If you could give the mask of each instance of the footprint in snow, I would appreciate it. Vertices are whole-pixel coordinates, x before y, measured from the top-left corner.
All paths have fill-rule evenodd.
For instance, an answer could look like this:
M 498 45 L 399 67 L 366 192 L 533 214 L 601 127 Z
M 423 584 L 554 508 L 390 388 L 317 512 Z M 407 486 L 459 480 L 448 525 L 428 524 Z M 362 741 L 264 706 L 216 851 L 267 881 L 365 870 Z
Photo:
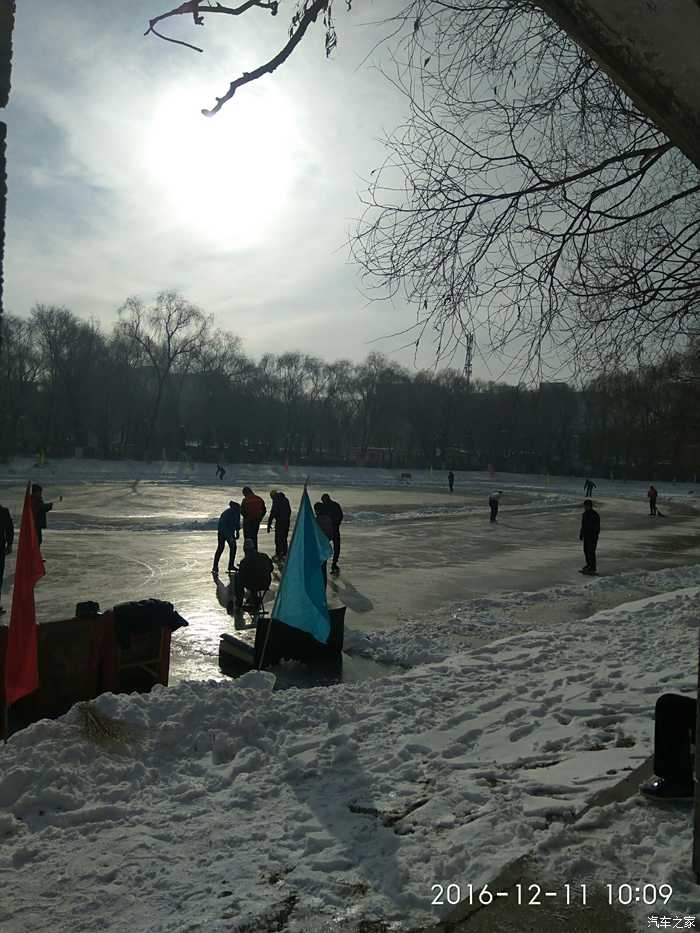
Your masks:
M 510 733 L 509 738 L 511 742 L 517 741 L 533 732 L 535 728 L 535 724 L 529 723 L 516 728 Z

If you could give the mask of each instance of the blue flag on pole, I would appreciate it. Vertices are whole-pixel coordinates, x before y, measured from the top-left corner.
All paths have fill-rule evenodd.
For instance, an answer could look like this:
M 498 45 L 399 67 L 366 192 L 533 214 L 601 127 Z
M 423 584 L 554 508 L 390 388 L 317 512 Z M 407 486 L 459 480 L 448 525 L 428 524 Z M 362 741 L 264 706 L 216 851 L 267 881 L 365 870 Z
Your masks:
M 322 644 L 327 644 L 330 628 L 330 622 L 321 566 L 332 555 L 332 547 L 316 521 L 306 488 L 304 489 L 282 579 L 272 611 L 271 617 L 290 626 L 307 632 Z

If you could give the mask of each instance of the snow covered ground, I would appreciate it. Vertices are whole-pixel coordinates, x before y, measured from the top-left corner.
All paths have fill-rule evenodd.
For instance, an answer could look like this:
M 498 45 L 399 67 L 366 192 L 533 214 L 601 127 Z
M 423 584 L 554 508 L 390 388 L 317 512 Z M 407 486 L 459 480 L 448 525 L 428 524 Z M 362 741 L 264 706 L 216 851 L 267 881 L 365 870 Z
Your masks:
M 617 781 L 651 754 L 654 700 L 665 690 L 693 693 L 696 684 L 700 563 L 674 567 L 668 550 L 697 534 L 696 510 L 683 504 L 690 487 L 676 490 L 677 510 L 648 548 L 648 562 L 666 569 L 629 569 L 620 555 L 647 527 L 632 513 L 645 488 L 609 488 L 602 494 L 631 507 L 618 521 L 619 558 L 610 556 L 607 575 L 591 580 L 561 574 L 552 555 L 550 586 L 522 586 L 524 567 L 492 535 L 478 570 L 490 580 L 485 590 L 471 585 L 442 609 L 439 590 L 430 611 L 403 615 L 400 624 L 354 626 L 370 613 L 349 613 L 348 646 L 354 653 L 413 667 L 385 678 L 312 689 L 273 691 L 274 674 L 254 672 L 236 681 L 186 680 L 143 696 L 103 696 L 94 703 L 99 715 L 115 721 L 110 738 L 78 707 L 56 722 L 43 721 L 17 734 L 0 751 L 0 929 L 4 933 L 91 931 L 339 931 L 424 929 L 449 909 L 433 905 L 433 884 L 482 885 L 521 853 L 534 852 L 545 876 L 595 885 L 669 883 L 674 890 L 666 915 L 699 914 L 700 892 L 691 875 L 692 816 L 688 808 L 655 808 L 638 799 L 594 809 L 571 831 L 561 832 L 598 790 Z M 580 502 L 580 482 L 499 477 L 498 486 L 521 496 L 510 521 L 530 536 L 573 519 Z M 466 514 L 413 518 L 391 524 L 434 535 L 438 521 L 467 538 L 474 518 Z M 86 484 L 82 515 L 94 504 L 96 476 L 59 477 L 54 482 Z M 660 904 L 627 908 L 634 930 L 648 929 L 646 915 L 662 912 Z M 159 507 L 180 522 L 181 478 Z M 379 514 L 387 514 L 387 493 L 363 496 Z M 410 566 L 408 543 L 392 560 Z M 440 576 L 445 551 L 425 571 Z M 483 498 L 482 479 L 473 482 L 475 504 Z

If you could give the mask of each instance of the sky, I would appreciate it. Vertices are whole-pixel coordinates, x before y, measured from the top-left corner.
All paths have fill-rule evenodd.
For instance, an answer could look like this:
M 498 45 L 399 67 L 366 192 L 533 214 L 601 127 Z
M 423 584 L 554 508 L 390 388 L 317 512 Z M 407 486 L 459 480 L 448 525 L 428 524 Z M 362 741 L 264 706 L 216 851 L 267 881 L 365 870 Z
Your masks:
M 384 30 L 375 24 L 400 5 L 396 0 L 369 1 L 348 13 L 345 3 L 335 5 L 339 44 L 330 59 L 325 58 L 323 26 L 319 22 L 279 71 L 245 87 L 213 119 L 201 116 L 242 72 L 256 67 L 284 43 L 294 4 L 284 2 L 276 19 L 257 9 L 239 17 L 207 15 L 204 27 L 195 27 L 189 17 L 176 17 L 161 26 L 171 34 L 204 47 L 202 54 L 143 35 L 149 19 L 170 8 L 166 0 L 128 0 L 106 7 L 83 0 L 27 0 L 17 7 L 11 99 L 7 112 L 9 186 L 6 254 L 6 310 L 25 317 L 36 302 L 64 306 L 109 328 L 126 298 L 136 294 L 149 303 L 160 290 L 176 290 L 215 318 L 217 326 L 240 336 L 249 356 L 300 350 L 329 360 L 347 358 L 358 361 L 377 350 L 412 368 L 414 350 L 397 351 L 406 338 L 380 339 L 410 326 L 416 311 L 403 303 L 369 301 L 346 243 L 362 210 L 358 193 L 386 153 L 380 139 L 400 123 L 407 105 L 375 66 L 388 61 L 383 49 L 371 52 Z M 418 367 L 432 366 L 435 352 L 429 342 L 418 352 Z M 475 360 L 474 376 L 491 377 L 480 360 Z

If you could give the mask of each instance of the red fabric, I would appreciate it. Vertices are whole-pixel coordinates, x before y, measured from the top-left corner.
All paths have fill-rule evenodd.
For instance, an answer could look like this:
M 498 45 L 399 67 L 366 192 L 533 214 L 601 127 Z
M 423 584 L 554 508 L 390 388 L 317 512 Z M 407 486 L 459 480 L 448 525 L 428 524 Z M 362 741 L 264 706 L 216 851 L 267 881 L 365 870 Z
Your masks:
M 266 511 L 266 506 L 264 500 L 255 493 L 244 498 L 241 505 L 241 514 L 244 519 L 257 521 L 262 519 Z
M 25 495 L 18 543 L 10 622 L 7 639 L 5 662 L 5 704 L 9 706 L 26 694 L 32 693 L 39 687 L 37 644 L 37 633 L 34 594 L 34 585 L 45 573 L 39 546 L 28 485 Z

